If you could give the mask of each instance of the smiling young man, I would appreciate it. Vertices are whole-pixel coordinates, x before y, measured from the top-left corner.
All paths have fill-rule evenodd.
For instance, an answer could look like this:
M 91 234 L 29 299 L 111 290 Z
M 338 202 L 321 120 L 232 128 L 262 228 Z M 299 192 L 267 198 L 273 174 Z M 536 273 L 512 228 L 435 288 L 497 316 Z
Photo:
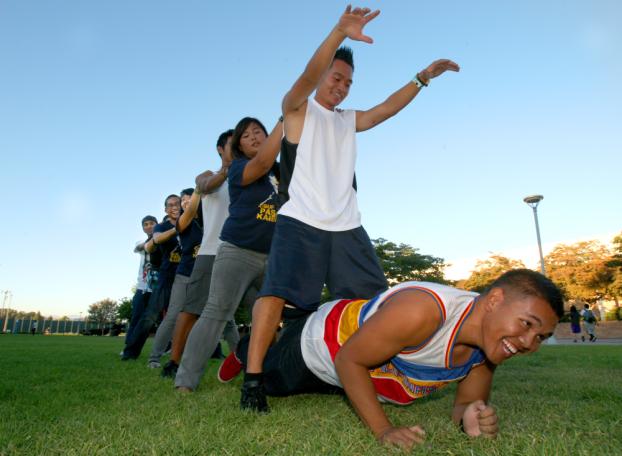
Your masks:
M 333 298 L 370 298 L 387 289 L 387 282 L 370 240 L 362 225 L 357 203 L 354 166 L 356 159 L 356 133 L 371 129 L 399 112 L 408 105 L 429 81 L 447 71 L 459 71 L 458 65 L 449 60 L 436 60 L 377 106 L 365 111 L 341 110 L 336 108 L 347 97 L 352 83 L 354 65 L 351 49 L 339 47 L 346 38 L 371 43 L 371 38 L 362 34 L 364 26 L 380 14 L 367 8 L 352 8 L 348 6 L 337 24 L 317 50 L 282 102 L 285 135 L 282 141 L 279 190 L 282 206 L 279 211 L 265 280 L 253 313 L 249 360 L 241 400 L 241 407 L 266 413 L 268 406 L 261 385 L 262 362 L 282 317 L 289 321 L 317 310 L 325 283 Z
M 408 282 L 395 286 L 370 300 L 339 300 L 324 304 L 307 318 L 293 325 L 268 352 L 263 366 L 265 390 L 269 395 L 280 396 L 311 392 L 328 392 L 342 387 L 360 418 L 380 442 L 409 448 L 425 439 L 425 432 L 421 426 L 394 427 L 389 421 L 380 402 L 407 405 L 442 388 L 452 382 L 458 382 L 451 419 L 470 436 L 495 437 L 498 431 L 498 420 L 495 409 L 488 404 L 495 367 L 515 355 L 535 352 L 546 338 L 551 336 L 563 311 L 563 300 L 559 289 L 545 276 L 527 269 L 516 269 L 503 274 L 481 295 L 443 285 L 423 282 Z M 243 338 L 236 353 L 225 360 L 229 365 L 246 362 L 248 339 Z
M 136 291 L 132 300 L 132 308 L 130 321 L 126 333 L 126 340 L 130 336 L 138 322 L 149 300 L 152 290 L 151 286 L 154 281 L 151 278 L 155 271 L 156 275 L 160 260 L 157 259 L 156 267 L 152 269 L 151 255 L 146 249 L 153 244 L 152 237 L 154 228 L 158 222 L 155 216 L 147 215 L 142 219 L 141 224 L 143 231 L 147 236 L 146 240 L 137 242 L 133 252 L 140 254 L 140 262 L 136 287 Z

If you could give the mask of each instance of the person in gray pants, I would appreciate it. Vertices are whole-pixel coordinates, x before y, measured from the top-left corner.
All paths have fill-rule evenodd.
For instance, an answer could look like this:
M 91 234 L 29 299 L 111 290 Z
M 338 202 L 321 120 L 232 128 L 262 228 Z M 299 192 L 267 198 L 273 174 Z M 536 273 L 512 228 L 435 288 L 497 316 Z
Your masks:
M 277 204 L 277 180 L 271 171 L 278 152 L 282 129 L 279 121 L 269 137 L 264 126 L 256 119 L 247 117 L 240 121 L 234 131 L 231 147 L 234 159 L 228 171 L 228 184 L 230 199 L 229 216 L 225 222 L 220 237 L 222 242 L 218 248 L 213 268 L 208 301 L 199 319 L 190 332 L 175 379 L 175 385 L 179 390 L 194 391 L 198 385 L 208 359 L 215 347 L 227 321 L 232 318 L 241 300 L 250 288 L 260 289 L 262 283 L 276 218 Z

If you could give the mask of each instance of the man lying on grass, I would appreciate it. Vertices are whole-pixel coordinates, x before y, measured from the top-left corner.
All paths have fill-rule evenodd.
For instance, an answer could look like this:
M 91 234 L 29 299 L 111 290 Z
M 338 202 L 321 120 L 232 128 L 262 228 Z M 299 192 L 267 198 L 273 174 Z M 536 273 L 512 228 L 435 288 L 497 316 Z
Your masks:
M 498 431 L 498 419 L 494 408 L 488 404 L 494 371 L 497 365 L 515 355 L 535 352 L 543 341 L 551 335 L 563 311 L 563 303 L 560 291 L 548 278 L 532 270 L 518 269 L 507 272 L 499 278 L 482 295 L 433 283 L 407 282 L 396 286 L 370 300 L 339 300 L 324 304 L 304 321 L 286 327 L 277 343 L 270 349 L 264 363 L 264 386 L 268 395 L 279 396 L 310 392 L 328 392 L 339 387 L 344 389 L 356 412 L 380 442 L 399 445 L 409 448 L 425 439 L 425 433 L 421 426 L 394 427 L 387 418 L 380 403 L 408 404 L 453 382 L 459 382 L 451 418 L 470 436 L 495 437 Z M 242 340 L 237 351 L 224 361 L 218 374 L 220 381 L 229 381 L 240 371 L 246 359 L 248 340 Z

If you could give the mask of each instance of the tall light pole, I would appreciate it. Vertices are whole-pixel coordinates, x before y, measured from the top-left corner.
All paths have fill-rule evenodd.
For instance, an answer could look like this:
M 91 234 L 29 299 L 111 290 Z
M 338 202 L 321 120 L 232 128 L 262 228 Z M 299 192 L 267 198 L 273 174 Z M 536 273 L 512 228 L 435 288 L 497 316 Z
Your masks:
M 8 312 L 6 303 L 9 296 L 11 292 L 9 290 L 5 290 L 4 292 L 3 290 L 3 314 L 4 318 L 3 323 L 2 333 L 6 333 L 8 321 Z
M 537 212 L 537 207 L 539 203 L 544 197 L 541 195 L 532 195 L 524 198 L 523 201 L 531 207 L 533 211 L 536 230 L 540 259 L 541 271 L 542 275 L 546 275 L 545 266 L 543 256 L 539 226 Z

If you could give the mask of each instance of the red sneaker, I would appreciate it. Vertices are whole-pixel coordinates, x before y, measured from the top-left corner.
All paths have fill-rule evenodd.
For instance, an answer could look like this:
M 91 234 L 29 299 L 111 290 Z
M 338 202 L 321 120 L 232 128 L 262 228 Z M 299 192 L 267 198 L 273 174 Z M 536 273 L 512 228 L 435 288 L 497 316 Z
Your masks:
M 227 383 L 234 379 L 242 370 L 243 366 L 240 360 L 236 357 L 234 352 L 231 352 L 225 359 L 220 366 L 218 370 L 217 377 L 219 381 L 223 383 Z

